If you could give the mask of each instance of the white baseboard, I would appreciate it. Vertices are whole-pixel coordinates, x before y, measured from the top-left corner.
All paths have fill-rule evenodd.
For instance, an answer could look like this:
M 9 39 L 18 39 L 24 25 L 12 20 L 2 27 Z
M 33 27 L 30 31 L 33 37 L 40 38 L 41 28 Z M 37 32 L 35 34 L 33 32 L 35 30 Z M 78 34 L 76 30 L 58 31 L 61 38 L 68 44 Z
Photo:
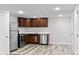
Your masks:
M 72 43 L 68 43 L 58 42 L 54 42 L 52 43 L 48 43 L 51 44 L 57 44 L 68 45 L 72 45 Z
M 74 55 L 79 55 L 79 51 L 74 51 Z

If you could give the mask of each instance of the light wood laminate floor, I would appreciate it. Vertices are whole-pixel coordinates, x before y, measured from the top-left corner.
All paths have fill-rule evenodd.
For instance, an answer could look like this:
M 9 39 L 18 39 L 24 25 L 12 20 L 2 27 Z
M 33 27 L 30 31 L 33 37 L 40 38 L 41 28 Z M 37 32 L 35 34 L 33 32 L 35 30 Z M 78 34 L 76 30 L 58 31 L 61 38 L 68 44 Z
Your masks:
M 73 55 L 72 48 L 72 46 L 66 45 L 43 45 L 33 44 L 29 44 L 23 47 L 24 48 L 19 48 L 19 49 L 10 53 L 12 55 Z

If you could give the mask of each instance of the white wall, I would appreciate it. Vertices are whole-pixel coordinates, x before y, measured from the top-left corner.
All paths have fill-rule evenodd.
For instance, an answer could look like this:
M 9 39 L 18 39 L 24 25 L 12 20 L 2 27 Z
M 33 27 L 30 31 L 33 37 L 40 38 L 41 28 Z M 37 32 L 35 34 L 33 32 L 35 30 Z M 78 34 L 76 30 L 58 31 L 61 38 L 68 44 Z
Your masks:
M 17 23 L 17 17 L 10 14 L 10 21 L 8 22 L 13 23 Z
M 10 30 L 18 30 L 18 28 L 17 17 L 10 14 L 10 21 L 9 22 Z
M 21 28 L 20 26 L 19 31 L 22 32 L 50 32 L 50 39 L 49 43 L 52 44 L 71 44 L 72 42 L 72 40 L 70 36 L 71 34 L 71 18 L 69 17 L 58 18 L 54 18 L 50 17 L 48 20 L 48 27 L 37 27 L 39 28 L 35 27 L 30 28 L 32 27 L 23 27 Z

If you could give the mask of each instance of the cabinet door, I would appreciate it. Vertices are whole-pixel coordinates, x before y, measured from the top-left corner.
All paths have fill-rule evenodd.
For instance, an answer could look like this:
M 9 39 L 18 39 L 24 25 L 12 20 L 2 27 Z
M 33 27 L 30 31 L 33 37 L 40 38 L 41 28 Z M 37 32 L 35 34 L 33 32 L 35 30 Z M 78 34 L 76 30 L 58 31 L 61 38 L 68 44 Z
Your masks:
M 21 27 L 21 20 L 22 19 L 18 18 L 18 27 Z
M 31 26 L 34 27 L 38 27 L 39 25 L 39 20 L 37 18 L 33 18 L 32 20 L 31 18 Z
M 27 44 L 30 42 L 30 35 L 26 35 L 25 38 L 24 42 Z
M 18 17 L 18 26 L 21 27 L 30 27 L 30 19 L 28 18 Z
M 39 34 L 35 34 L 34 37 L 34 42 L 37 44 L 39 44 L 40 40 L 40 38 Z
M 22 27 L 26 27 L 26 19 L 24 17 L 21 21 L 21 25 Z
M 41 18 L 39 22 L 40 22 L 40 26 L 43 27 L 47 27 L 48 25 L 48 19 L 46 18 Z
M 30 19 L 28 17 L 26 20 L 26 27 L 30 27 Z
M 31 35 L 30 42 L 30 44 L 35 44 L 36 43 L 35 40 L 35 36 L 33 35 Z
M 48 25 L 48 19 L 46 18 L 35 18 L 31 20 L 31 26 L 34 27 L 47 27 Z
M 32 43 L 34 40 L 34 36 L 30 34 L 27 34 L 25 37 L 25 43 L 28 44 Z
M 39 42 L 39 35 L 33 34 L 30 34 L 26 35 L 25 43 L 30 44 L 38 44 Z
M 21 27 L 25 27 L 26 25 L 26 19 L 24 18 L 18 17 L 18 26 Z

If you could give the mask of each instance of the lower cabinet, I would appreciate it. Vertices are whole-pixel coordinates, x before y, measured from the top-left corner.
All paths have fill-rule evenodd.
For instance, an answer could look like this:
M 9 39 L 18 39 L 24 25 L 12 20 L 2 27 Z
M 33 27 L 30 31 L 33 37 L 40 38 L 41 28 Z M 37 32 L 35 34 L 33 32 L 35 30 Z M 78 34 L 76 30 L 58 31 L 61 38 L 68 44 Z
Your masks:
M 27 34 L 25 38 L 25 43 L 28 44 L 39 44 L 40 42 L 40 36 L 37 34 Z
M 24 34 L 24 43 L 27 44 L 42 44 L 47 45 L 48 43 L 49 37 L 48 39 L 49 35 L 47 34 Z

